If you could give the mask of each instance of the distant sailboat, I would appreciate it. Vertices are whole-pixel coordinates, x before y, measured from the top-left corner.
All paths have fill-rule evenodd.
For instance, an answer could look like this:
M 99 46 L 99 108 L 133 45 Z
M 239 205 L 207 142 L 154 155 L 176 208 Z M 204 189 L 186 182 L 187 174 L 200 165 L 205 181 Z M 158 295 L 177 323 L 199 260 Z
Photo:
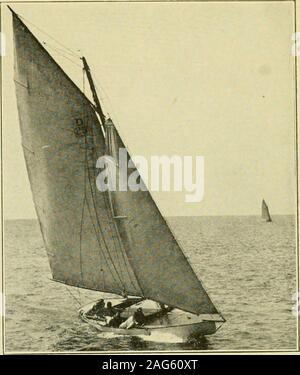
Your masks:
M 137 335 L 172 334 L 185 339 L 192 334 L 213 334 L 224 319 L 211 300 L 189 263 L 177 241 L 148 191 L 132 191 L 100 192 L 96 186 L 96 161 L 100 156 L 107 155 L 117 159 L 119 148 L 126 148 L 112 121 L 104 115 L 86 59 L 82 57 L 83 68 L 89 82 L 94 101 L 93 104 L 73 82 L 26 26 L 17 14 L 12 11 L 15 49 L 15 84 L 24 155 L 36 210 L 54 281 L 81 288 L 115 294 L 119 296 L 112 305 L 120 310 L 124 318 L 142 306 L 148 320 L 143 326 L 132 329 L 110 328 L 101 322 L 89 318 L 87 313 L 92 305 L 81 308 L 79 312 L 81 319 L 102 331 L 110 331 L 118 334 Z M 169 306 L 164 310 L 163 305 Z
M 272 222 L 271 216 L 270 215 L 268 207 L 264 199 L 262 201 L 262 219 L 266 221 L 267 222 Z

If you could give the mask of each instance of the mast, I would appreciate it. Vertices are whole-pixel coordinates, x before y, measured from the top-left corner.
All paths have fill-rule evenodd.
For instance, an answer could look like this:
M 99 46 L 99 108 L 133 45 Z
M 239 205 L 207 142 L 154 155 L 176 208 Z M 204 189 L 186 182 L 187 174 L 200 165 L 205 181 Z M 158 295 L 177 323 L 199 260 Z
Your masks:
M 96 109 L 100 117 L 102 125 L 105 129 L 105 116 L 102 109 L 96 90 L 93 80 L 90 70 L 89 66 L 84 56 L 80 59 L 82 59 L 83 64 L 85 72 L 86 72 L 89 83 L 92 93 L 94 101 L 95 101 Z

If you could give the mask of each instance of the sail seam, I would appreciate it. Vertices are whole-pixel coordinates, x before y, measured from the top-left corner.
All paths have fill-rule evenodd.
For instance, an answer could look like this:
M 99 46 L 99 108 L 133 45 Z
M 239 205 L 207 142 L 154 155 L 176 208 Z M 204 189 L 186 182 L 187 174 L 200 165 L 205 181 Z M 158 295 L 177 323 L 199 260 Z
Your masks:
M 105 252 L 102 247 L 100 240 L 98 237 L 97 230 L 95 224 L 94 224 L 90 206 L 89 205 L 87 202 L 88 212 L 89 210 L 89 215 L 92 225 L 94 229 L 96 240 L 97 240 L 100 252 L 100 253 L 103 257 L 103 259 L 104 259 L 108 269 L 110 272 L 115 282 L 118 284 L 120 283 L 120 280 L 116 279 L 114 272 L 112 272 L 109 261 L 108 260 Z M 101 260 L 100 263 L 101 265 Z M 122 286 L 122 283 L 121 284 Z
M 122 267 L 121 263 L 122 259 L 120 259 L 120 254 L 119 247 L 116 240 L 114 235 L 112 235 L 112 238 L 118 264 L 120 271 L 121 277 L 123 277 L 122 271 Z M 108 207 L 107 206 L 107 197 L 105 192 L 103 192 L 103 199 L 108 215 L 108 217 L 110 212 Z M 110 227 L 113 234 L 113 229 L 111 221 L 109 219 L 108 224 Z M 133 284 L 131 278 L 130 280 L 131 282 L 133 287 L 135 288 L 135 285 Z M 94 179 L 96 179 L 95 172 L 95 171 L 93 168 L 94 174 Z M 94 161 L 95 159 L 95 150 L 94 152 Z M 128 274 L 129 278 L 130 278 L 129 272 Z M 122 252 L 121 253 L 122 255 Z M 124 259 L 123 260 L 124 262 Z
M 113 205 L 112 207 L 113 202 L 111 200 L 108 204 L 111 210 L 111 214 L 113 219 L 113 221 L 117 234 L 121 249 L 122 249 L 122 254 L 127 271 L 130 278 L 130 274 L 128 270 L 130 266 L 130 268 L 135 278 L 137 284 L 143 296 L 143 290 L 135 273 L 134 267 L 132 266 L 128 256 L 126 250 L 125 246 L 123 244 L 120 233 L 119 232 L 119 228 L 118 223 L 114 220 L 114 216 Z M 112 139 L 111 131 L 107 130 L 107 137 L 106 141 L 107 151 L 109 155 L 112 155 L 112 144 L 113 140 Z M 111 199 L 109 193 L 108 191 L 108 199 Z
M 113 218 L 113 208 L 111 204 L 109 192 L 108 193 L 104 192 L 103 195 L 103 200 L 106 207 L 106 212 L 108 216 L 108 224 L 112 232 L 117 234 L 117 242 L 114 235 L 112 236 L 113 240 L 113 244 L 115 251 L 117 261 L 119 265 L 121 277 L 123 277 L 123 268 L 121 265 L 121 259 L 123 263 L 131 284 L 135 291 L 138 287 L 141 294 L 142 290 L 140 287 L 137 279 L 127 257 L 126 251 L 123 246 L 117 224 Z M 84 67 L 83 71 L 87 76 L 93 96 L 95 102 L 95 106 L 96 110 L 99 115 L 100 119 L 99 123 L 102 124 L 101 129 L 105 128 L 105 117 L 103 113 L 90 70 L 90 69 L 85 58 L 83 57 L 81 58 Z M 109 144 L 109 133 L 107 139 L 105 136 L 106 145 Z M 95 155 L 95 151 L 93 148 L 93 155 Z M 131 277 L 134 276 L 135 280 Z M 95 173 L 94 171 L 94 179 L 95 177 Z M 100 225 L 99 221 L 98 223 L 99 227 Z M 84 80 L 84 73 L 83 78 Z
M 97 239 L 98 244 L 100 252 L 102 255 L 106 263 L 107 267 L 111 274 L 114 280 L 117 284 L 121 283 L 121 286 L 123 286 L 122 282 L 119 280 L 117 280 L 114 274 L 111 269 L 110 264 L 108 261 L 106 253 L 102 248 L 102 247 L 99 237 L 98 239 L 98 235 L 96 227 L 93 221 L 93 219 L 90 206 L 89 205 L 87 201 L 87 205 L 91 222 L 94 229 L 96 239 Z
M 115 275 L 110 266 L 106 253 L 102 247 L 93 219 L 90 206 L 89 205 L 87 195 L 87 187 L 86 189 L 87 180 L 89 181 L 91 189 L 91 196 L 94 209 L 96 217 L 96 221 L 98 221 L 97 214 L 94 201 L 93 200 L 93 195 L 92 190 L 89 173 L 88 147 L 87 136 L 85 133 L 84 142 L 84 152 L 85 156 L 84 161 L 84 172 L 85 176 L 84 183 L 85 199 L 89 213 L 89 215 L 92 225 L 94 229 L 96 240 L 97 240 L 100 252 L 102 255 L 106 264 L 107 268 L 110 272 L 114 281 L 118 284 L 121 284 L 122 288 L 124 286 L 123 285 L 122 281 L 117 273 L 116 271 L 116 273 L 119 279 L 119 281 L 115 276 Z M 83 116 L 83 117 L 87 122 L 87 117 L 84 111 Z M 101 229 L 99 223 L 98 222 L 98 226 L 101 233 Z M 105 243 L 102 237 L 102 241 Z M 101 263 L 101 257 L 100 259 L 100 265 Z M 113 262 L 111 262 L 113 266 L 114 266 Z M 87 124 L 87 128 L 88 130 L 88 126 Z
M 113 267 L 113 268 L 115 271 L 123 288 L 124 288 L 124 285 L 116 268 L 112 259 L 106 242 L 100 223 L 98 216 L 98 215 L 94 198 L 93 190 L 91 181 L 91 177 L 89 172 L 89 168 L 87 168 L 87 172 L 90 189 L 92 202 L 95 214 L 97 225 L 99 229 L 101 236 L 103 242 L 109 258 Z M 87 142 L 86 135 L 85 136 L 85 142 Z M 87 151 L 87 146 L 86 148 L 86 153 Z
M 86 197 L 86 184 L 84 184 L 84 196 L 82 206 L 82 210 L 80 226 L 80 250 L 79 248 L 80 254 L 80 269 L 81 279 L 81 283 L 83 283 L 83 275 L 82 258 L 82 238 L 83 228 L 84 216 L 84 212 Z M 86 173 L 84 173 L 84 182 L 86 179 Z
M 122 268 L 119 257 L 119 252 L 117 248 L 115 237 L 116 236 L 112 235 L 113 243 L 114 244 L 115 252 L 117 255 L 118 264 L 120 271 L 120 279 L 122 280 L 123 275 L 122 274 Z M 91 128 L 93 137 L 93 142 L 95 146 L 95 135 L 93 129 L 93 125 Z M 94 146 L 92 150 L 93 156 L 93 160 L 96 160 L 95 149 L 95 147 Z M 107 209 L 106 200 L 106 196 L 104 191 L 103 196 L 103 200 L 106 207 Z M 94 181 L 96 180 L 95 171 L 94 167 L 92 170 L 93 171 L 93 175 Z M 111 224 L 109 220 L 108 223 L 110 226 L 111 228 Z M 107 214 L 110 211 L 106 211 Z M 95 210 L 96 212 L 96 207 Z M 108 248 L 107 250 L 109 251 Z
M 95 203 L 94 198 L 93 192 L 90 179 L 90 174 L 89 177 L 89 182 L 91 193 L 92 200 L 97 223 L 101 233 L 102 239 L 104 243 L 108 256 L 115 271 L 123 288 L 123 290 L 126 290 L 125 285 L 114 263 L 112 258 L 103 233 L 101 227 Z M 127 270 L 128 275 L 130 279 L 130 282 L 136 291 L 136 287 L 133 282 L 131 278 L 130 274 L 128 270 L 128 267 L 124 259 L 124 255 L 122 251 L 121 250 L 122 257 L 123 255 L 124 264 Z M 115 245 L 115 253 L 118 255 L 119 253 L 118 249 L 117 249 Z M 107 204 L 106 200 L 105 193 L 104 194 L 104 203 Z M 109 220 L 109 226 L 113 225 Z M 114 237 L 113 241 L 115 241 Z M 116 245 L 115 242 L 113 244 Z M 140 287 L 141 293 L 142 291 Z M 121 243 L 120 246 L 121 248 Z M 121 266 L 120 269 L 122 268 Z
M 123 263 L 125 269 L 128 277 L 133 288 L 136 290 L 138 286 L 140 292 L 142 293 L 142 290 L 131 266 L 124 248 L 117 224 L 114 219 L 113 209 L 111 199 L 109 192 L 103 192 L 103 200 L 106 207 L 106 211 L 108 215 L 108 225 L 110 226 L 112 233 L 116 232 L 117 238 L 116 240 L 115 236 L 112 236 L 117 262 L 118 260 L 121 276 L 122 278 L 123 275 L 121 263 Z M 93 82 L 91 82 L 93 80 L 88 66 L 86 60 L 82 58 L 84 66 L 85 67 L 84 71 L 87 75 L 87 71 L 89 71 L 90 80 L 90 86 Z M 111 135 L 107 131 L 107 137 L 105 141 L 107 147 L 112 142 L 109 142 Z M 97 97 L 97 93 L 94 87 L 94 97 L 99 101 Z M 93 155 L 95 161 L 95 148 L 93 148 Z M 95 137 L 94 128 L 92 127 L 93 136 Z M 96 180 L 95 171 L 93 168 L 94 176 Z
M 119 266 L 120 272 L 120 276 L 115 265 L 112 259 L 111 260 L 113 266 L 123 286 L 125 290 L 122 279 L 123 277 L 122 268 L 119 257 L 119 248 L 118 250 L 117 245 L 114 234 L 112 235 L 112 239 L 117 261 Z M 93 88 L 93 84 L 91 74 L 84 56 L 82 59 L 84 67 L 83 70 L 83 84 L 84 82 L 84 73 L 87 74 L 90 85 L 93 92 L 93 98 L 97 104 L 98 97 L 97 99 L 97 94 Z M 94 200 L 91 182 L 90 179 L 90 174 L 89 179 L 94 208 L 96 215 L 96 219 L 98 223 L 98 227 L 100 228 L 100 224 L 95 203 Z M 105 191 L 103 194 L 103 200 L 106 207 L 106 212 L 107 214 L 111 211 L 108 210 Z M 99 101 L 98 102 L 98 107 L 96 103 L 95 107 L 96 109 L 100 106 L 101 121 L 104 121 L 104 115 L 103 115 Z M 104 235 L 102 235 L 102 238 L 106 247 L 108 254 L 110 258 L 110 252 L 105 240 Z M 95 148 L 92 148 L 92 154 L 95 161 Z M 94 140 L 95 135 L 93 131 L 93 126 L 91 127 L 93 139 Z M 112 228 L 110 220 L 108 220 L 108 224 L 113 232 L 113 228 Z M 92 169 L 94 173 L 94 181 L 96 178 L 94 169 Z M 132 283 L 134 290 L 136 286 Z M 130 279 L 131 283 L 133 281 Z M 104 122 L 103 125 L 104 127 Z

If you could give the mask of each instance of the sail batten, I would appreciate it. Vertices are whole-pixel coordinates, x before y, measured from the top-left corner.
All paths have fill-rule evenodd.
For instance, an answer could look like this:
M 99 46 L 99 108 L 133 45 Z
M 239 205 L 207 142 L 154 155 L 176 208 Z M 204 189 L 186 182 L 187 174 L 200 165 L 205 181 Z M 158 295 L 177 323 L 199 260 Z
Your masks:
M 134 192 L 128 187 L 127 191 L 101 192 L 96 187 L 96 162 L 100 156 L 107 154 L 117 159 L 120 149 L 126 149 L 128 160 L 130 156 L 111 120 L 108 124 L 102 123 L 105 119 L 101 108 L 101 124 L 96 113 L 96 108 L 69 77 L 14 12 L 13 20 L 15 51 L 15 80 L 27 86 L 16 84 L 16 91 L 21 132 L 25 159 L 35 206 L 51 269 L 53 280 L 77 287 L 117 294 L 124 294 L 147 298 L 197 314 L 214 314 L 218 312 L 196 274 L 189 263 L 176 239 L 149 192 L 140 190 Z M 137 171 L 135 167 L 128 170 L 128 175 L 121 174 L 122 178 L 127 178 L 123 185 L 128 183 L 128 177 L 133 171 Z M 100 126 L 105 125 L 105 137 Z

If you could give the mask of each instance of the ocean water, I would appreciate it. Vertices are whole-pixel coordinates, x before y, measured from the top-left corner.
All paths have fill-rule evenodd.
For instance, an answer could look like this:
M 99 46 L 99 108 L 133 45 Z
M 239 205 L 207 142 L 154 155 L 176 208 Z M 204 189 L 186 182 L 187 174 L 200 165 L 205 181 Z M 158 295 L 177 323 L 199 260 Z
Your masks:
M 77 314 L 78 306 L 101 297 L 101 293 L 73 288 L 52 281 L 47 258 L 39 228 L 36 220 L 23 220 L 5 221 L 5 352 L 113 351 L 142 350 L 176 351 L 180 350 L 214 350 L 218 351 L 243 350 L 284 350 L 296 348 L 296 318 L 292 313 L 294 301 L 292 297 L 296 289 L 296 263 L 295 220 L 294 216 L 274 216 L 273 223 L 263 223 L 259 217 L 252 216 L 236 217 L 177 217 L 168 219 L 173 229 L 194 269 L 203 282 L 214 302 L 227 320 L 217 333 L 204 339 L 185 343 L 165 342 L 150 342 L 137 337 L 127 337 L 102 334 L 80 321 Z

